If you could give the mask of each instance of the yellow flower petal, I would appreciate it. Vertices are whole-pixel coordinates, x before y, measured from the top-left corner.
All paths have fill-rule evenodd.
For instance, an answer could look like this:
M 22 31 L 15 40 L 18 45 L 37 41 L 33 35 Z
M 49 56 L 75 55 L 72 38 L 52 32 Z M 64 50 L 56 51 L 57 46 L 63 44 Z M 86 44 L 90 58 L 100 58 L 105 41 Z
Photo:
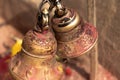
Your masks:
M 15 44 L 13 46 L 11 50 L 11 54 L 12 52 L 11 56 L 13 56 L 17 54 L 17 51 L 18 53 L 21 49 L 22 41 L 22 39 L 17 39 Z
M 59 67 L 58 65 L 58 70 L 61 72 L 63 72 L 63 66 L 61 64 Z

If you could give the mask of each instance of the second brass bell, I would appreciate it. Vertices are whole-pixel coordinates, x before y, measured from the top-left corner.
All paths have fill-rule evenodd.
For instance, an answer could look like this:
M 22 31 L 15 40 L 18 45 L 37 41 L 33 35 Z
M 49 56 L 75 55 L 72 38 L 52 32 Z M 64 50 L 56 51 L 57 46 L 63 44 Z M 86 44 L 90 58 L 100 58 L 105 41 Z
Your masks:
M 98 34 L 95 27 L 86 22 L 80 17 L 79 17 L 78 13 L 71 9 L 62 8 L 64 9 L 59 8 L 61 9 L 56 10 L 54 17 L 52 19 L 53 26 L 56 36 L 56 38 L 58 42 L 58 47 L 57 54 L 62 57 L 65 58 L 70 58 L 77 57 L 85 53 L 91 49 L 95 44 L 97 40 L 98 36 Z M 59 14 L 62 9 L 64 13 L 64 14 L 59 16 Z

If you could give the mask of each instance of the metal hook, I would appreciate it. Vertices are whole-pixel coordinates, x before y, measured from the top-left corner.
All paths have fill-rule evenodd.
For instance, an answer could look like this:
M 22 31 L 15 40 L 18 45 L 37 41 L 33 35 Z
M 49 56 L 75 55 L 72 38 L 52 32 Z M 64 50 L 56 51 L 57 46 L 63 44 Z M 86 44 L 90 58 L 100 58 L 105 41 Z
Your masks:
M 60 17 L 64 15 L 65 13 L 66 15 L 66 11 L 67 11 L 65 7 L 61 4 L 61 0 L 49 0 L 50 4 L 51 2 L 50 10 L 51 12 L 53 8 L 56 7 L 55 14 L 56 16 Z
M 40 5 L 39 8 L 39 13 L 41 13 L 41 10 L 44 4 L 45 5 L 47 3 L 48 3 L 50 4 L 49 0 L 43 0 Z
M 37 27 L 36 25 L 35 30 L 39 31 L 40 32 L 44 31 L 45 30 L 49 29 L 49 13 L 47 9 L 43 9 L 39 15 L 38 14 L 38 18 Z

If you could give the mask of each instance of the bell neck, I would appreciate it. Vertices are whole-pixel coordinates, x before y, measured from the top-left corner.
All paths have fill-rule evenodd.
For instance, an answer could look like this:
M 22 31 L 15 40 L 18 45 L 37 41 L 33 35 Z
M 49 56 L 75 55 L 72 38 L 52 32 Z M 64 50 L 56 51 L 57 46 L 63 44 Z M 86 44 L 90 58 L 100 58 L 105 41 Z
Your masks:
M 67 13 L 64 15 L 60 17 L 57 17 L 55 14 L 52 20 L 52 22 L 53 22 L 55 26 L 53 26 L 54 30 L 57 32 L 68 32 L 73 29 L 80 24 L 80 20 L 81 21 L 79 16 L 78 13 L 71 9 L 67 9 Z
M 56 7 L 55 8 L 54 15 L 52 19 L 53 25 L 54 23 L 53 29 L 54 27 L 54 31 L 59 32 L 67 32 L 71 30 L 77 26 L 78 26 L 80 22 L 80 18 L 77 12 L 71 9 L 69 9 L 65 7 L 61 4 L 61 0 L 48 0 L 51 2 L 52 6 Z

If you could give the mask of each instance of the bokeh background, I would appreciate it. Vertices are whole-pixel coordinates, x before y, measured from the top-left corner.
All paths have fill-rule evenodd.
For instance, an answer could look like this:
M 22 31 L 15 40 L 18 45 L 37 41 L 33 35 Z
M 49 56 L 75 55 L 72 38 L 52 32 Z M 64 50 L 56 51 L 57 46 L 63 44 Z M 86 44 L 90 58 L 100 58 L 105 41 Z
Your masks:
M 99 64 L 116 78 L 112 80 L 120 80 L 120 0 L 96 0 L 96 23 L 97 29 L 99 33 L 98 46 L 98 58 Z M 0 0 L 0 55 L 4 54 L 7 50 L 6 46 L 7 47 L 11 47 L 14 43 L 14 42 L 11 38 L 11 36 L 16 36 L 20 38 L 23 38 L 23 36 L 28 30 L 33 28 L 35 26 L 36 22 L 36 15 L 38 10 L 39 4 L 42 1 L 40 0 Z M 65 5 L 78 11 L 81 16 L 87 21 L 88 21 L 88 0 L 63 0 L 63 2 Z M 89 62 L 89 59 L 84 58 L 83 62 Z

